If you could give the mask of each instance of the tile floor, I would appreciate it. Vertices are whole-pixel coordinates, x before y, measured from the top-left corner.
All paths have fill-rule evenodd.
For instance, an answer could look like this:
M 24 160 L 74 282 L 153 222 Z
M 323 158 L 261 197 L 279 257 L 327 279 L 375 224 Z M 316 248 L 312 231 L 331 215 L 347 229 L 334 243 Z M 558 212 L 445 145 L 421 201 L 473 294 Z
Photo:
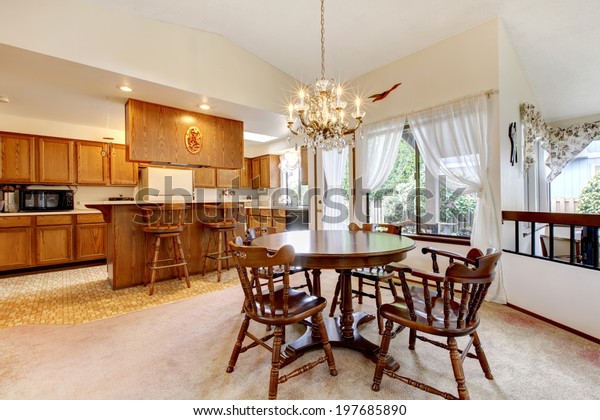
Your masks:
M 186 288 L 185 281 L 176 279 L 156 283 L 154 294 L 149 297 L 147 287 L 139 286 L 113 291 L 107 282 L 106 265 L 97 266 L 4 278 L 0 278 L 0 328 L 29 324 L 46 325 L 64 325 L 77 324 L 113 316 L 179 300 L 238 285 L 239 281 L 235 268 L 224 272 L 221 283 L 216 282 L 216 273 L 210 273 L 203 277 L 199 275 L 191 276 L 191 288 Z

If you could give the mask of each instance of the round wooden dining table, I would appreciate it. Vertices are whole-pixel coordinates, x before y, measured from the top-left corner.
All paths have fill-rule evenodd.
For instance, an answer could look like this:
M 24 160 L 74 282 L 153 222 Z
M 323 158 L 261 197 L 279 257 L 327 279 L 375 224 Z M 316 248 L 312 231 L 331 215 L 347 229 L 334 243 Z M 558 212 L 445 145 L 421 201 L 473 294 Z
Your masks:
M 341 274 L 341 316 L 333 318 L 324 317 L 330 344 L 359 351 L 376 363 L 380 346 L 363 337 L 358 331 L 357 326 L 375 319 L 373 315 L 362 312 L 354 312 L 352 294 L 351 269 L 381 266 L 389 263 L 403 260 L 408 252 L 416 247 L 414 241 L 406 237 L 386 233 L 340 230 L 305 230 L 285 232 L 261 236 L 253 241 L 252 245 L 264 247 L 274 252 L 285 244 L 292 244 L 296 253 L 293 265 L 313 269 L 313 295 L 321 296 L 320 274 L 322 269 L 334 269 Z M 310 327 L 303 336 L 286 347 L 287 356 L 286 364 L 294 360 L 306 351 L 321 345 L 318 330 Z M 398 363 L 389 356 L 387 363 L 388 368 L 395 370 L 399 368 Z

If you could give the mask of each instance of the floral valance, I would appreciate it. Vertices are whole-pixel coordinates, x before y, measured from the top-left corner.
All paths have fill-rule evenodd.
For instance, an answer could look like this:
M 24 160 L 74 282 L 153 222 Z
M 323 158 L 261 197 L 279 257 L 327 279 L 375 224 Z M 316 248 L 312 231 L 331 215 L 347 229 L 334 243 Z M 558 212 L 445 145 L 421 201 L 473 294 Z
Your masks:
M 526 170 L 535 162 L 535 142 L 540 139 L 542 148 L 549 153 L 545 163 L 551 170 L 547 181 L 551 181 L 559 175 L 569 162 L 585 149 L 594 139 L 600 138 L 600 122 L 576 124 L 563 128 L 549 126 L 534 105 L 523 103 L 521 107 L 524 137 L 524 169 Z

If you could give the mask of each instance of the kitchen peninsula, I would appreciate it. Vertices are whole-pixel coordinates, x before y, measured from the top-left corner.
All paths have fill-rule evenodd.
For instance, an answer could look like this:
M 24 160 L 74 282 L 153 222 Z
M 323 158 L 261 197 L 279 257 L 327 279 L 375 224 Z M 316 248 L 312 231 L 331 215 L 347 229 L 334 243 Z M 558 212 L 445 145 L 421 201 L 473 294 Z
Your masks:
M 98 210 L 103 214 L 107 227 L 106 252 L 108 279 L 111 286 L 114 290 L 144 284 L 145 263 L 147 256 L 146 240 L 145 235 L 141 228 L 143 223 L 141 216 L 142 212 L 142 206 L 159 209 L 160 203 L 153 202 L 115 201 L 85 202 L 86 207 Z M 209 230 L 203 225 L 202 221 L 207 221 L 217 216 L 218 209 L 210 208 L 219 203 L 206 203 L 190 202 L 187 207 L 185 229 L 181 237 L 188 266 L 189 274 L 195 274 L 201 272 L 202 264 L 209 237 Z M 169 279 L 176 277 L 176 268 L 157 271 L 157 280 Z M 207 271 L 214 271 L 216 264 L 210 259 L 207 263 Z M 244 223 L 239 223 L 236 234 L 244 236 Z M 243 211 L 233 215 L 239 222 L 243 222 Z

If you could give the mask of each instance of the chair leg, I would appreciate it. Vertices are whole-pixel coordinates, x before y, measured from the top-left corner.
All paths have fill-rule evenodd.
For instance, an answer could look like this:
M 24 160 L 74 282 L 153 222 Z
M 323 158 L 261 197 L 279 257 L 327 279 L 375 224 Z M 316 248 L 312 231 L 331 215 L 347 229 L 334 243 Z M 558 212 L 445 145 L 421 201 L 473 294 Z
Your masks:
M 329 317 L 333 317 L 337 306 L 340 292 L 341 282 L 341 275 L 339 275 L 338 278 L 337 282 L 335 287 L 334 296 L 332 300 L 331 307 L 329 314 Z
M 477 356 L 485 376 L 488 380 L 493 380 L 493 376 L 484 351 L 481 345 L 480 340 L 476 331 L 471 334 L 473 338 L 473 342 Z
M 161 238 L 157 235 L 154 240 L 154 254 L 152 262 L 151 274 L 149 290 L 149 295 L 152 295 L 154 290 L 154 285 L 156 274 L 156 268 L 155 268 L 159 259 L 160 246 L 161 242 Z
M 153 235 L 152 238 L 150 246 L 148 247 L 146 241 L 146 247 L 147 251 L 149 248 L 148 255 L 146 261 L 143 281 L 145 286 L 149 284 L 149 278 L 151 275 L 151 271 L 150 267 L 152 263 L 153 257 L 155 251 L 154 246 L 155 248 L 155 238 Z M 145 239 L 147 242 L 147 239 L 148 235 L 147 234 Z
M 466 386 L 466 382 L 460 354 L 458 351 L 456 339 L 453 337 L 449 337 L 447 342 L 450 352 L 450 357 L 455 378 L 457 384 L 457 388 L 459 396 L 459 399 L 464 400 L 470 399 L 468 391 Z
M 228 257 L 224 260 L 226 261 L 227 270 L 231 269 L 230 268 L 229 258 L 230 252 L 229 248 L 227 235 L 227 231 L 223 231 L 224 249 L 225 257 Z
M 380 314 L 380 308 L 382 304 L 381 288 L 380 283 L 377 279 L 374 284 L 375 290 L 375 295 L 377 315 L 377 320 L 379 336 L 383 334 L 384 325 L 383 327 L 383 319 Z
M 359 278 L 358 283 L 358 288 L 359 292 L 358 299 L 358 304 L 362 304 L 363 302 L 363 294 L 362 296 L 363 290 L 363 279 L 361 278 Z
M 177 244 L 175 235 L 171 238 L 173 253 L 174 264 L 178 264 L 180 263 L 179 258 L 179 250 Z M 177 277 L 180 281 L 181 279 L 181 266 L 178 265 L 174 268 L 176 268 L 177 273 Z
M 312 295 L 313 293 L 312 282 L 310 278 L 310 274 L 308 270 L 305 270 L 304 273 L 305 279 L 309 294 Z
M 206 271 L 206 264 L 210 251 L 210 247 L 211 243 L 213 240 L 213 232 L 209 230 L 207 245 L 205 252 L 205 256 L 203 260 L 202 269 L 202 275 L 204 278 Z
M 410 329 L 409 336 L 409 349 L 411 350 L 415 350 L 416 338 L 416 330 L 412 329 Z
M 327 332 L 324 323 L 321 311 L 313 316 L 313 320 L 317 325 L 319 329 L 321 340 L 323 347 L 327 360 L 331 376 L 337 376 L 337 371 L 331 345 L 328 338 Z
M 217 233 L 218 237 L 217 252 L 217 281 L 220 282 L 221 280 L 221 276 L 222 262 L 221 258 L 220 258 L 223 252 L 222 245 L 223 247 L 223 238 L 221 233 Z
M 393 322 L 387 319 L 380 346 L 379 352 L 379 356 L 377 362 L 373 380 L 372 389 L 374 391 L 380 391 L 380 386 L 382 381 L 383 373 L 386 363 L 386 359 L 389 347 L 391 340 L 391 333 L 393 326 Z
M 191 287 L 188 268 L 181 240 L 179 236 L 176 237 L 177 248 L 177 252 L 179 255 L 179 261 L 184 264 L 183 265 L 182 267 L 184 276 L 185 278 L 187 287 L 189 288 Z
M 283 326 L 276 326 L 274 333 L 274 338 L 272 350 L 272 365 L 270 374 L 269 393 L 269 399 L 272 400 L 277 398 L 277 392 L 279 380 L 279 373 L 281 362 L 281 353 Z
M 245 337 L 250 323 L 250 318 L 246 315 L 243 321 L 239 331 L 237 339 L 231 354 L 228 366 L 226 370 L 227 374 L 233 372 Z

